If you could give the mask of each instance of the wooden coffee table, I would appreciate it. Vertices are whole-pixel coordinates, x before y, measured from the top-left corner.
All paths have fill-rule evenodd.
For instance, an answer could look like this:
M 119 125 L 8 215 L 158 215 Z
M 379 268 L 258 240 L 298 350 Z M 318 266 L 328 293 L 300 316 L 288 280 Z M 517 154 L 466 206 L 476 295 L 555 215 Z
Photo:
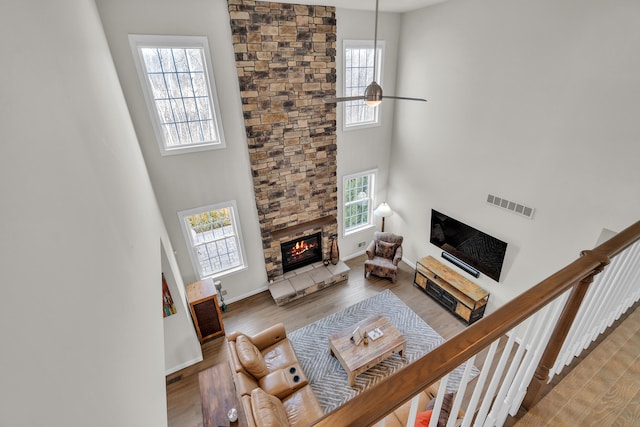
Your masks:
M 385 316 L 375 315 L 329 337 L 329 348 L 332 356 L 336 357 L 347 373 L 349 386 L 354 386 L 356 376 L 386 359 L 396 352 L 402 356 L 406 349 L 406 339 L 389 321 Z M 357 345 L 350 339 L 355 328 L 368 332 L 378 328 L 383 332 L 382 336 L 375 340 L 369 339 L 368 344 L 361 343 Z
M 240 402 L 237 395 L 232 373 L 228 363 L 220 363 L 206 370 L 199 372 L 199 383 L 204 427 L 212 427 L 223 426 L 246 427 L 248 424 L 244 412 L 243 406 Z M 232 408 L 236 408 L 238 412 L 238 421 L 231 424 L 226 414 Z

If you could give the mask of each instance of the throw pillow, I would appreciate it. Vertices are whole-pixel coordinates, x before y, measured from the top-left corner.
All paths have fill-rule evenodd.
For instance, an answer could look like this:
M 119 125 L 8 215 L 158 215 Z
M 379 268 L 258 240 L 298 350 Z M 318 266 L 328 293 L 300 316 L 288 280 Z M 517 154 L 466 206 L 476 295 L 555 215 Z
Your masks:
M 382 241 L 378 241 L 377 244 L 376 255 L 384 258 L 391 259 L 393 258 L 395 252 L 396 246 L 396 244 Z
M 236 349 L 239 361 L 246 370 L 257 379 L 260 379 L 269 373 L 264 357 L 254 344 L 244 335 L 239 335 L 236 339 Z
M 429 425 L 432 414 L 432 410 L 426 410 L 428 411 L 421 412 L 417 414 L 414 426 L 419 427 L 428 427 Z
M 287 427 L 290 425 L 288 420 L 286 411 L 281 401 L 277 398 L 267 393 L 260 388 L 256 388 L 251 393 L 251 405 L 253 417 L 258 427 Z

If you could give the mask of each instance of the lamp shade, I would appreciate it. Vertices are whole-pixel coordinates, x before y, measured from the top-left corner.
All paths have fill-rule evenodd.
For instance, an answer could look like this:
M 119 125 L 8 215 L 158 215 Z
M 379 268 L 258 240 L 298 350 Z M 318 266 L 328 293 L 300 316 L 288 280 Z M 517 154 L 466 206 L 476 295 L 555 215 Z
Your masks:
M 394 214 L 390 207 L 386 202 L 382 202 L 374 211 L 374 215 L 384 218 L 388 217 Z

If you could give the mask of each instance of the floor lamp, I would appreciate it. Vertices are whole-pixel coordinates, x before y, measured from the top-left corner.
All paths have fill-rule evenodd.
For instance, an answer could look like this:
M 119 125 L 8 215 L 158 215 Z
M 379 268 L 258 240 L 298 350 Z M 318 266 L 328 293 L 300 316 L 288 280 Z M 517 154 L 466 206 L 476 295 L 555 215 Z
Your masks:
M 386 202 L 382 202 L 374 211 L 374 215 L 381 217 L 382 217 L 382 227 L 381 231 L 384 232 L 385 218 L 390 216 L 393 215 L 393 212 L 389 206 Z

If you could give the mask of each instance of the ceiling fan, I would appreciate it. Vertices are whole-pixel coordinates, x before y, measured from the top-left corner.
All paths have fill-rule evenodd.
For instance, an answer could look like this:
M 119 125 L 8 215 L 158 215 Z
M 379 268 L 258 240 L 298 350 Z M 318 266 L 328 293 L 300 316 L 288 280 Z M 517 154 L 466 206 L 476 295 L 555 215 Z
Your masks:
M 374 66 L 373 73 L 374 79 L 366 88 L 363 95 L 345 97 L 329 98 L 322 100 L 326 103 L 335 103 L 339 102 L 363 100 L 369 107 L 374 107 L 380 104 L 383 99 L 394 99 L 418 101 L 426 102 L 426 99 L 420 98 L 403 97 L 383 95 L 382 87 L 375 81 L 377 60 L 377 38 L 378 16 L 378 6 L 379 0 L 376 0 L 375 17 L 374 44 Z

